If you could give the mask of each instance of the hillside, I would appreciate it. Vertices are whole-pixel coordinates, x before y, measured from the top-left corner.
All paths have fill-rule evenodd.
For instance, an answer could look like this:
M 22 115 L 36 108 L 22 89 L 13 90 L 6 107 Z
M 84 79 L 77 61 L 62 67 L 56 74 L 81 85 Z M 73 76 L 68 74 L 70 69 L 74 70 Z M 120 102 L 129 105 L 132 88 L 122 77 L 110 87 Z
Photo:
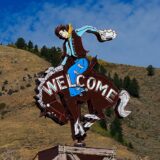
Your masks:
M 31 53 L 26 51 L 4 46 L 0 46 L 0 98 L 0 103 L 4 103 L 7 105 L 0 108 L 1 117 L 0 126 L 0 159 L 5 159 L 8 155 L 14 157 L 15 160 L 19 159 L 26 160 L 30 159 L 40 150 L 51 147 L 59 143 L 62 144 L 73 144 L 70 135 L 70 129 L 69 125 L 61 127 L 54 123 L 49 119 L 39 118 L 39 111 L 34 104 L 34 98 L 33 100 L 35 84 L 34 80 L 38 77 L 38 73 L 44 70 L 50 66 L 50 64 L 42 59 Z M 122 77 L 128 74 L 132 77 L 136 77 L 141 87 L 140 99 L 136 99 L 132 98 L 128 107 L 132 110 L 132 115 L 127 118 L 123 121 L 123 127 L 125 138 L 130 141 L 131 141 L 134 147 L 134 153 L 128 150 L 117 142 L 110 138 L 91 132 L 88 134 L 87 141 L 88 146 L 104 147 L 108 148 L 117 147 L 118 156 L 123 158 L 125 157 L 132 160 L 136 160 L 137 154 L 148 155 L 155 160 L 159 153 L 159 144 L 160 140 L 158 136 L 159 130 L 158 126 L 159 122 L 159 116 L 158 106 L 160 102 L 158 89 L 160 89 L 160 70 L 157 69 L 155 77 L 148 77 L 144 68 L 140 67 L 127 66 L 123 65 L 118 65 L 102 62 L 106 69 L 113 74 L 116 72 Z
M 155 71 L 155 75 L 152 77 L 148 76 L 145 68 L 120 64 L 118 65 L 113 64 L 104 62 L 105 61 L 100 61 L 100 63 L 104 65 L 106 69 L 110 72 L 112 76 L 116 72 L 122 78 L 123 78 L 128 75 L 132 78 L 136 78 L 137 79 L 140 86 L 140 98 L 134 98 L 132 97 L 129 103 L 128 107 L 132 112 L 130 116 L 123 120 L 123 131 L 124 137 L 125 139 L 133 144 L 134 150 L 137 153 L 141 155 L 145 155 L 149 157 L 153 160 L 154 158 L 155 160 L 159 159 L 160 151 L 160 135 L 159 137 L 160 129 L 160 109 L 159 111 L 160 103 L 160 69 L 156 69 Z

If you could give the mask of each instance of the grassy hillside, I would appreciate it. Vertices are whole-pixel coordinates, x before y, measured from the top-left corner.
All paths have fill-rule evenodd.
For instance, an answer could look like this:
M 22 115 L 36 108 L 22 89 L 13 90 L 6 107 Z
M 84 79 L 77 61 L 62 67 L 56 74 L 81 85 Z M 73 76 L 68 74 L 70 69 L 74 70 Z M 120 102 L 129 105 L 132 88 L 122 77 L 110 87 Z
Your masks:
M 103 61 L 99 62 L 104 65 L 106 69 L 110 72 L 112 76 L 116 72 L 122 78 L 123 78 L 128 75 L 132 78 L 136 78 L 137 79 L 140 86 L 140 98 L 134 98 L 132 97 L 129 103 L 128 108 L 133 112 L 130 116 L 123 120 L 123 131 L 124 137 L 125 139 L 133 144 L 134 150 L 137 154 L 149 156 L 152 160 L 155 159 L 155 160 L 159 159 L 160 151 L 160 138 L 159 134 L 160 130 L 160 109 L 159 111 L 160 103 L 160 69 L 156 69 L 155 71 L 155 75 L 153 76 L 148 76 L 147 73 L 146 68 L 133 66 L 125 65 L 120 64 L 118 65 L 107 63 Z
M 15 160 L 19 159 L 26 160 L 31 159 L 39 151 L 53 146 L 59 143 L 62 144 L 72 144 L 69 125 L 61 127 L 54 123 L 49 119 L 39 118 L 39 111 L 34 104 L 34 98 L 33 100 L 35 84 L 34 81 L 37 77 L 37 74 L 41 71 L 43 71 L 51 65 L 49 63 L 29 52 L 9 47 L 0 46 L 0 93 L 1 91 L 0 101 L 1 105 L 0 110 L 0 114 L 1 118 L 0 123 L 0 159 L 7 159 L 7 156 L 11 156 Z M 104 62 L 101 62 L 113 75 L 115 71 L 122 77 L 128 74 L 133 77 L 135 76 L 136 78 L 142 86 L 141 88 L 140 99 L 136 99 L 132 98 L 129 107 L 132 111 L 132 115 L 123 121 L 123 126 L 125 138 L 133 143 L 135 153 L 128 150 L 128 149 L 109 137 L 105 137 L 97 133 L 89 132 L 86 142 L 87 142 L 88 146 L 104 147 L 109 148 L 116 147 L 118 156 L 128 159 L 134 160 L 138 159 L 136 153 L 144 155 L 148 155 L 155 159 L 155 152 L 158 156 L 159 139 L 158 138 L 158 125 L 159 121 L 158 116 L 159 116 L 158 105 L 160 102 L 158 88 L 160 75 L 160 71 L 156 69 L 156 74 L 153 78 L 147 76 L 144 68 L 121 65 L 117 65 Z

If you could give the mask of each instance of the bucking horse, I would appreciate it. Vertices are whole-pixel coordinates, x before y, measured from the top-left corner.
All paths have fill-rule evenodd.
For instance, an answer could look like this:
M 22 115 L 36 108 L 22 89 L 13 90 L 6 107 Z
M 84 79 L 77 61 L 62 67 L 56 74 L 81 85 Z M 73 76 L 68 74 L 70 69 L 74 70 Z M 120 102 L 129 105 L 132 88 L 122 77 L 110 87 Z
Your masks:
M 37 79 L 36 84 L 37 82 L 36 93 L 37 93 L 36 97 L 36 103 L 40 111 L 40 117 L 44 116 L 52 119 L 52 120 L 60 125 L 65 125 L 70 121 L 72 136 L 73 140 L 76 141 L 76 145 L 85 145 L 82 143 L 86 137 L 86 133 L 94 123 L 95 121 L 100 120 L 105 118 L 104 110 L 110 107 L 114 108 L 116 114 L 120 117 L 126 117 L 132 112 L 125 109 L 130 98 L 129 93 L 125 90 L 119 90 L 113 83 L 110 79 L 105 76 L 98 73 L 94 68 L 94 67 L 97 62 L 97 58 L 95 56 L 89 63 L 89 68 L 84 73 L 77 76 L 76 85 L 85 88 L 85 92 L 83 94 L 73 97 L 70 96 L 68 88 L 73 87 L 71 83 L 69 75 L 67 73 L 67 69 L 71 66 L 74 61 L 70 58 L 65 66 L 60 65 L 55 68 L 53 67 L 48 68 L 41 77 Z M 83 115 L 81 113 L 81 103 L 87 103 L 88 107 L 88 113 Z

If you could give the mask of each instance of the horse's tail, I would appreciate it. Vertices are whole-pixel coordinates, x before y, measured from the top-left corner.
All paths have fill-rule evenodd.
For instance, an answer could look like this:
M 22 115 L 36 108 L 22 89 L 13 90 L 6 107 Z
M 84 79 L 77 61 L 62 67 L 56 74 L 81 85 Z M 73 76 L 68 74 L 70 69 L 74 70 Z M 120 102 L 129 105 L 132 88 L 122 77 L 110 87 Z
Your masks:
M 115 110 L 119 117 L 125 118 L 126 117 L 132 112 L 130 111 L 125 110 L 125 108 L 127 105 L 130 98 L 130 97 L 129 93 L 125 90 L 121 90 L 121 92 L 119 94 L 119 100 L 115 108 Z

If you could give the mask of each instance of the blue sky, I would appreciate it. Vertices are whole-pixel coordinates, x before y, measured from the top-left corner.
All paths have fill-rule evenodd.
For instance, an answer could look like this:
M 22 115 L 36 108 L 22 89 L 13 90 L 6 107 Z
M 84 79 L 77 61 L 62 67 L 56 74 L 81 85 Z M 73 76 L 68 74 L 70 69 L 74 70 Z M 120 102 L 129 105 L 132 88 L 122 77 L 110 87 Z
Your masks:
M 60 40 L 55 36 L 53 31 L 56 26 L 60 24 L 65 24 L 72 23 L 74 28 L 78 28 L 84 25 L 91 25 L 99 29 L 114 29 L 118 34 L 117 38 L 111 42 L 99 43 L 93 35 L 86 33 L 83 38 L 85 48 L 90 51 L 89 55 L 96 55 L 100 58 L 110 62 L 122 64 L 127 64 L 139 66 L 147 66 L 151 64 L 156 67 L 160 68 L 160 17 L 159 19 L 160 11 L 160 0 L 95 0 L 89 0 L 85 1 L 79 0 L 75 1 L 69 0 L 68 1 L 62 0 L 57 1 L 51 0 L 29 0 L 25 1 L 19 0 L 6 0 L 0 3 L 0 40 L 3 44 L 15 42 L 18 37 L 24 37 L 27 41 L 31 40 L 40 46 L 44 45 L 51 46 L 62 46 L 62 40 Z

